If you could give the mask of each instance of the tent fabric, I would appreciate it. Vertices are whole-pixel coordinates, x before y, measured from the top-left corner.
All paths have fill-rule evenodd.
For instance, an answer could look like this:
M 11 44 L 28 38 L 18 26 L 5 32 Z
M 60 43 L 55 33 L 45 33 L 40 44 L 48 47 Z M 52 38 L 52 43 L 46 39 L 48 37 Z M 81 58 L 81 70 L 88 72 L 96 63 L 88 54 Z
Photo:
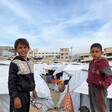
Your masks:
M 38 75 L 37 71 L 34 71 L 34 76 L 36 85 L 36 89 L 35 87 L 37 93 L 37 97 L 32 103 L 33 105 L 34 103 L 36 107 L 43 111 L 47 111 L 49 109 L 54 108 L 54 106 L 50 91 L 46 83 L 40 76 L 41 75 Z
M 74 112 L 73 103 L 72 105 L 72 100 L 71 96 L 69 92 L 67 92 L 64 97 L 59 108 L 65 108 L 66 107 L 70 112 Z
M 37 92 L 38 97 L 41 98 L 48 98 L 50 95 L 50 91 L 45 81 L 40 77 L 36 71 L 34 71 L 34 77 L 36 85 L 36 88 L 35 88 Z
M 8 112 L 9 110 L 9 106 L 10 102 L 9 95 L 7 94 L 0 94 L 0 112 Z
M 0 87 L 0 94 L 8 94 L 8 74 L 9 66 L 7 65 L 0 65 L 0 72 L 1 70 L 0 75 L 0 85 L 3 85 L 1 86 Z
M 63 71 L 63 69 L 68 65 L 61 65 L 55 70 L 56 71 L 52 74 L 55 75 Z
M 37 97 L 36 99 L 32 101 L 32 103 L 34 106 L 42 111 L 46 111 L 50 109 L 54 108 L 54 103 L 53 105 L 52 97 L 50 97 L 47 99 L 43 98 L 39 98 Z
M 75 71 L 85 70 L 86 72 L 88 69 L 88 64 L 83 64 L 79 65 L 69 65 L 64 68 L 63 71 L 67 73 L 71 76 L 73 76 Z
M 86 81 L 86 80 L 73 91 L 75 92 L 85 94 L 87 95 L 88 93 L 88 85 Z M 107 98 L 112 98 L 112 83 L 107 90 L 108 90 L 108 94 Z

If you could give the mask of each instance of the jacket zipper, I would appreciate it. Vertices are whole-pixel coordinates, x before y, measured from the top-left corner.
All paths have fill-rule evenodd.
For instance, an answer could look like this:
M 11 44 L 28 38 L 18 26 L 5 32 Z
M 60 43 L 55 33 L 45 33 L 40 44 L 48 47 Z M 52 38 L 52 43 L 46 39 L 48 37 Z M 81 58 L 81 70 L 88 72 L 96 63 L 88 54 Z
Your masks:
M 29 65 L 27 61 L 26 62 L 30 72 L 31 74 L 31 70 Z

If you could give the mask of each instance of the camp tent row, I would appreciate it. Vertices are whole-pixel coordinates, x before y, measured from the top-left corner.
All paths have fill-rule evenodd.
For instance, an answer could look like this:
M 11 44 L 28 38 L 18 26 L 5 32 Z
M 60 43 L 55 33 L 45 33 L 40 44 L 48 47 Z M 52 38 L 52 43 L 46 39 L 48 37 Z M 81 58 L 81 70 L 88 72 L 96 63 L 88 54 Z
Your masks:
M 70 81 L 69 80 L 69 91 L 71 95 L 72 99 L 73 105 L 75 112 L 78 112 L 78 108 L 82 105 L 86 105 L 89 109 L 90 108 L 88 96 L 88 89 L 86 81 L 88 71 L 88 64 L 70 63 L 68 64 L 53 64 L 49 66 L 46 64 L 35 64 L 34 67 L 35 79 L 36 85 L 36 89 L 38 96 L 32 103 L 33 104 L 38 108 L 39 108 L 44 111 L 46 111 L 51 108 L 54 108 L 54 106 L 50 92 L 50 91 L 46 83 L 46 82 L 39 76 L 43 74 L 46 75 L 45 69 L 55 69 L 55 71 L 53 75 L 55 75 L 60 72 L 63 72 L 63 76 L 60 78 L 63 80 L 67 79 L 71 76 L 72 77 Z M 1 69 L 0 78 L 0 112 L 8 112 L 9 110 L 9 103 L 8 86 L 7 84 L 8 80 L 8 75 L 9 63 L 11 63 L 6 61 L 1 63 L 5 65 L 0 65 L 0 71 Z M 64 92 L 62 93 L 61 94 L 59 101 L 57 105 L 57 107 L 60 107 L 60 105 L 67 91 L 67 88 L 68 86 L 66 86 Z M 108 90 L 108 98 L 112 98 L 112 94 L 111 96 L 112 91 L 112 87 L 110 86 Z M 111 64 L 112 66 L 112 63 L 110 63 Z

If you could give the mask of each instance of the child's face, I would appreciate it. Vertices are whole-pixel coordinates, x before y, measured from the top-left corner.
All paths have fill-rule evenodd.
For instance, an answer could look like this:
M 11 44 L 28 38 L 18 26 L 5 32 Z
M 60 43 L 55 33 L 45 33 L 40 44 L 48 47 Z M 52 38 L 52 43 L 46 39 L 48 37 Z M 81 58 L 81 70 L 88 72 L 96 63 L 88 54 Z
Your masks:
M 20 57 L 25 58 L 27 57 L 27 54 L 29 50 L 28 46 L 24 44 L 18 43 L 17 49 L 14 50 L 19 54 Z
M 95 47 L 94 46 L 91 50 L 91 52 L 90 52 L 94 60 L 97 61 L 99 58 L 100 60 L 100 58 L 103 53 L 99 48 Z

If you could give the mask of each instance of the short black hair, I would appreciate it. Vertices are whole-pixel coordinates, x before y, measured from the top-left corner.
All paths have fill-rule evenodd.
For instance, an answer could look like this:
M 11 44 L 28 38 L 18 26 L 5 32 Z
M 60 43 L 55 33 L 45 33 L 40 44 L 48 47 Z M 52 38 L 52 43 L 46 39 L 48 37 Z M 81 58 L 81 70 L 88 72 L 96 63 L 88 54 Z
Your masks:
M 29 42 L 24 38 L 18 38 L 15 42 L 14 47 L 16 50 L 19 43 L 27 45 L 30 50 Z
M 92 43 L 90 50 L 94 47 L 96 47 L 100 49 L 101 52 L 102 50 L 102 45 L 99 43 L 94 43 L 93 45 Z

